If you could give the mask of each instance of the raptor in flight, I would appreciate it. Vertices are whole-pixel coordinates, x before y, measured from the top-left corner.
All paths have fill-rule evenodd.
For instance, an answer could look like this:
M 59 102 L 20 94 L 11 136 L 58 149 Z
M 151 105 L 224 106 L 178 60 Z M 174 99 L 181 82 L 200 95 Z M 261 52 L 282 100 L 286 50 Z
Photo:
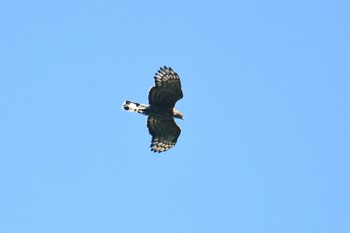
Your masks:
M 140 104 L 135 102 L 127 101 L 123 103 L 123 109 L 127 111 L 136 112 L 146 115 L 148 115 L 147 122 L 147 126 L 152 138 L 151 146 L 151 151 L 160 153 L 166 151 L 175 145 L 179 136 L 180 136 L 181 130 L 174 120 L 174 118 L 183 119 L 183 114 L 174 108 L 177 101 L 184 97 L 182 92 L 180 79 L 177 73 L 173 71 L 170 67 L 165 66 L 160 68 L 154 77 L 155 81 L 155 85 L 150 89 L 148 97 L 149 101 L 149 104 Z

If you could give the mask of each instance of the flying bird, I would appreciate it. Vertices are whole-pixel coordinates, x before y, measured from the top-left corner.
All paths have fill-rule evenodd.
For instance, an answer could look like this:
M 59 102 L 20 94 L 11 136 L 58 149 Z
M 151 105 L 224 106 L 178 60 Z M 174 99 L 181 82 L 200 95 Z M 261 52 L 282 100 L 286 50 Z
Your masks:
M 173 71 L 170 67 L 165 66 L 160 68 L 154 77 L 155 85 L 150 89 L 148 97 L 149 104 L 142 104 L 130 101 L 125 101 L 123 104 L 123 109 L 127 111 L 140 113 L 148 116 L 147 121 L 147 125 L 149 132 L 152 137 L 151 146 L 151 151 L 159 153 L 166 151 L 175 146 L 181 131 L 180 127 L 175 122 L 173 118 L 184 119 L 182 113 L 175 109 L 175 105 L 177 101 L 183 98 L 183 91 L 182 93 L 180 78 L 177 73 Z

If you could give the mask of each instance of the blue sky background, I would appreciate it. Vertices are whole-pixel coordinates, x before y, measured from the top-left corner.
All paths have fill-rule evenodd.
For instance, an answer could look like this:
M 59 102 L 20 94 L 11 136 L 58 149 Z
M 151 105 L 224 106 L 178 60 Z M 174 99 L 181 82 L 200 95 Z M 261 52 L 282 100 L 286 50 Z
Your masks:
M 211 232 L 270 233 L 350 232 L 350 15 L 350 2 L 345 0 L 319 1 L 171 1 L 26 1 L 0 1 L 0 190 L 0 233 L 141 232 L 164 233 Z M 185 115 L 185 121 L 177 121 L 183 130 L 176 147 L 163 154 L 154 154 L 149 151 L 150 137 L 145 125 L 147 117 L 122 111 L 121 104 L 127 99 L 146 103 L 148 90 L 153 84 L 153 75 L 163 64 L 172 67 L 181 77 L 185 97 L 176 105 Z

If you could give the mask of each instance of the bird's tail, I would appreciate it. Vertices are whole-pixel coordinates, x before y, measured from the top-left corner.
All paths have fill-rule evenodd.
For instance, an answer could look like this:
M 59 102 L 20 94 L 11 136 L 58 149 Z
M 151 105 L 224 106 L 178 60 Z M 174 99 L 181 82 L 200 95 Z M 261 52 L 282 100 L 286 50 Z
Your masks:
M 148 106 L 149 105 L 141 104 L 129 101 L 125 101 L 123 104 L 123 109 L 127 111 L 133 112 L 144 113 L 144 110 L 146 110 Z

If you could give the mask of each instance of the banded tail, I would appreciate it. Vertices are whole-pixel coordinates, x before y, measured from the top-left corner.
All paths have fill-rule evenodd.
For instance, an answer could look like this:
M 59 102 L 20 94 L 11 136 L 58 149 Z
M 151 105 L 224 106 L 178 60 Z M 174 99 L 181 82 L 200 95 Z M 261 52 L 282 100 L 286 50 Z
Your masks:
M 129 101 L 127 101 L 123 103 L 123 109 L 127 111 L 133 112 L 137 112 L 143 114 L 144 114 L 144 112 L 148 107 L 148 105 L 142 104 L 137 103 Z

